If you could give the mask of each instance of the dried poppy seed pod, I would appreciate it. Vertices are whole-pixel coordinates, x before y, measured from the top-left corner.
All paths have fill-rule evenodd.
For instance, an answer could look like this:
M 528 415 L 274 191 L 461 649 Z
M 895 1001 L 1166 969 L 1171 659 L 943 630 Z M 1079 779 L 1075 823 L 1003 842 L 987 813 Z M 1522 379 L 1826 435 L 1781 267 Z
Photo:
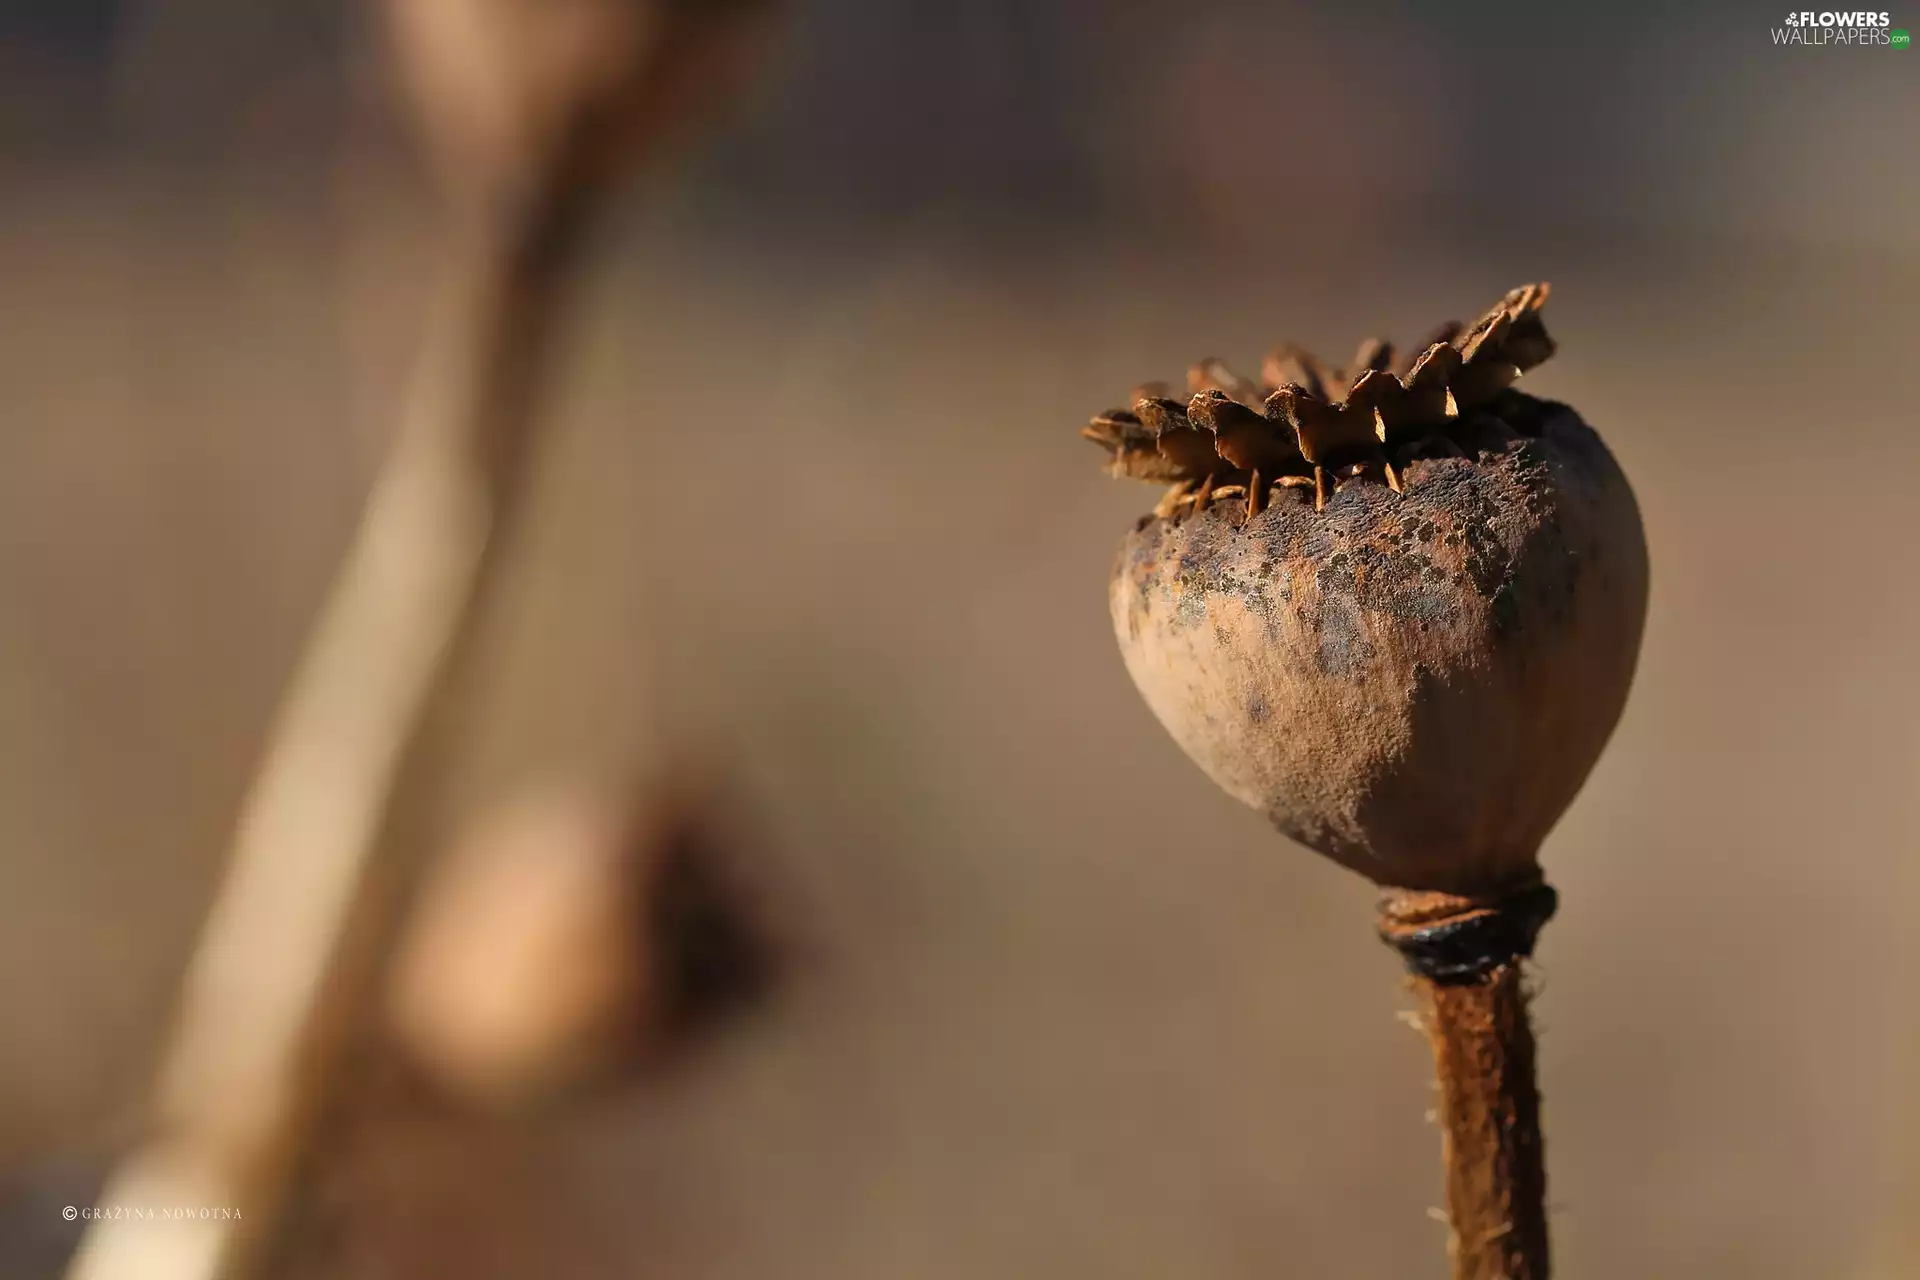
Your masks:
M 1647 598 L 1647 553 L 1632 492 L 1604 445 L 1571 409 L 1511 390 L 1511 382 L 1554 351 L 1539 316 L 1548 289 L 1537 284 L 1510 292 L 1473 327 L 1445 326 L 1403 363 L 1384 342 L 1364 343 L 1346 374 L 1291 346 L 1274 351 L 1257 385 L 1210 359 L 1191 369 L 1187 404 L 1145 388 L 1130 407 L 1098 416 L 1083 432 L 1110 452 L 1112 473 L 1173 485 L 1127 539 L 1111 579 L 1111 611 L 1125 662 L 1148 704 L 1187 753 L 1227 792 L 1267 813 L 1280 830 L 1384 886 L 1380 933 L 1408 961 L 1435 1059 L 1455 1280 L 1546 1280 L 1550 1264 L 1534 1044 L 1520 963 L 1556 903 L 1536 864 L 1539 846 L 1583 782 L 1620 715 L 1635 665 Z
M 1112 473 L 1174 486 L 1128 537 L 1114 568 L 1112 605 L 1120 649 L 1147 705 L 1213 781 L 1266 814 L 1282 831 L 1386 888 L 1379 929 L 1412 969 L 1439 1083 L 1454 1280 L 1547 1280 L 1546 1175 L 1522 965 L 1555 902 L 1535 857 L 1613 731 L 1634 672 L 1647 599 L 1647 551 L 1633 494 L 1606 448 L 1573 410 L 1511 389 L 1513 380 L 1554 353 L 1540 314 L 1549 288 L 1533 283 L 1508 294 L 1470 328 L 1448 325 L 1400 364 L 1386 343 L 1366 342 L 1344 375 L 1295 347 L 1278 347 L 1255 385 L 1215 360 L 1193 365 L 1186 404 L 1153 392 L 1094 420 L 1084 433 L 1112 454 Z
M 1554 350 L 1539 317 L 1545 285 L 1513 291 L 1470 329 L 1451 326 L 1398 366 L 1384 343 L 1363 345 L 1353 372 L 1341 375 L 1290 347 L 1274 353 L 1260 387 L 1207 360 L 1193 369 L 1189 403 L 1151 396 L 1097 418 L 1085 433 L 1110 450 L 1114 474 L 1173 483 L 1164 501 L 1129 535 L 1111 578 L 1111 612 L 1126 665 L 1144 699 L 1182 748 L 1228 793 L 1266 813 L 1282 832 L 1391 889 L 1495 896 L 1537 884 L 1536 851 L 1582 784 L 1619 717 L 1634 669 L 1645 610 L 1648 561 L 1635 500 L 1601 439 L 1569 408 L 1509 389 L 1513 380 Z

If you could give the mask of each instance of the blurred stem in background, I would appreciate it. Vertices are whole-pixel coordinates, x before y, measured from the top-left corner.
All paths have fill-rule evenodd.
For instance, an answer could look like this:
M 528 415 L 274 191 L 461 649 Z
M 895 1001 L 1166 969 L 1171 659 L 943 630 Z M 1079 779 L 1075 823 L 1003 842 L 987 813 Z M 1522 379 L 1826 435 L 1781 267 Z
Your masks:
M 282 706 L 237 829 L 229 866 L 187 972 L 178 1021 L 164 1056 L 150 1139 L 113 1173 L 101 1203 L 209 1207 L 217 1216 L 162 1234 L 125 1220 L 97 1222 L 84 1238 L 70 1274 L 83 1280 L 188 1280 L 245 1274 L 264 1256 L 352 1023 L 389 945 L 404 858 L 382 840 L 460 658 L 517 510 L 538 419 L 537 402 L 581 228 L 613 178 L 647 155 L 708 91 L 734 83 L 753 5 L 687 0 L 389 0 L 396 49 L 456 222 L 442 299 L 396 443 Z

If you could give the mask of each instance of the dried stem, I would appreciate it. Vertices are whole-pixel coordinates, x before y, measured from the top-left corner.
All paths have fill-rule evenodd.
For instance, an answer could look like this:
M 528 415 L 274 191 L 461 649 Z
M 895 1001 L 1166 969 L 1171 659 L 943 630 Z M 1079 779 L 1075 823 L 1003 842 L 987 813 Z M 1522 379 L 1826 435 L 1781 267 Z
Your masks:
M 454 667 L 491 569 L 497 534 L 517 506 L 532 396 L 574 220 L 575 202 L 555 198 L 471 227 L 463 239 L 393 452 L 285 698 L 239 823 L 228 868 L 186 975 L 179 1018 L 163 1060 L 152 1138 L 115 1171 L 101 1197 L 105 1203 L 234 1212 L 157 1231 L 142 1221 L 104 1220 L 88 1231 L 70 1274 L 78 1280 L 195 1280 L 235 1274 L 271 1227 L 336 1055 L 357 913 L 366 911 L 371 868 L 408 758 Z
M 151 1138 L 114 1172 L 102 1197 L 109 1204 L 213 1210 L 214 1216 L 155 1231 L 137 1220 L 101 1221 L 86 1234 L 69 1274 L 77 1280 L 212 1280 L 239 1275 L 261 1257 L 317 1117 L 326 1108 L 345 1037 L 389 941 L 404 857 L 380 854 L 400 789 L 459 662 L 521 492 L 536 400 L 579 227 L 607 184 L 650 154 L 695 103 L 717 98 L 747 45 L 755 5 L 737 0 L 588 0 L 564 6 L 493 0 L 389 0 L 401 65 L 415 83 L 417 113 L 455 208 L 451 271 L 396 443 L 285 700 L 242 814 L 227 870 L 186 975 L 179 1020 L 164 1055 Z
M 1535 1071 L 1535 1047 L 1521 965 L 1516 958 L 1474 981 L 1447 983 L 1417 976 L 1413 980 L 1422 1002 L 1424 1023 L 1431 1042 L 1439 1091 L 1454 1280 L 1546 1280 L 1550 1272 L 1543 1143 Z

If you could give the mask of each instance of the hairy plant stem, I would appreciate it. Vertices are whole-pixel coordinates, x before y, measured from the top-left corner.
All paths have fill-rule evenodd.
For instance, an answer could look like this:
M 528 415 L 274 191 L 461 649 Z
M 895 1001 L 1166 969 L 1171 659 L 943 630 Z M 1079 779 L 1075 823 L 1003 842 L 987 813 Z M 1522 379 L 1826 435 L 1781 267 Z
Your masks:
M 1543 1144 L 1535 1069 L 1535 1047 L 1520 959 L 1516 958 L 1471 981 L 1443 982 L 1419 975 L 1412 980 L 1421 1001 L 1423 1022 L 1431 1043 L 1439 1091 L 1451 1257 L 1455 1280 L 1546 1280 L 1550 1272 Z

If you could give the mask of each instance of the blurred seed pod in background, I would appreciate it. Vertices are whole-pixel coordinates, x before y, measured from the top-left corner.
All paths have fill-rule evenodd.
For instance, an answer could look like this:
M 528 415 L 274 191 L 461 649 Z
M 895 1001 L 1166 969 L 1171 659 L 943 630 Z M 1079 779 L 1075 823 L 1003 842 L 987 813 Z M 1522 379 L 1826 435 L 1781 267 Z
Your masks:
M 772 5 L 759 0 L 384 0 L 403 78 L 414 99 L 433 159 L 450 185 L 488 194 L 527 189 L 563 169 L 577 177 L 608 178 L 666 131 L 680 132 L 735 93 L 760 46 Z
M 648 794 L 639 806 L 611 791 L 558 785 L 528 790 L 478 816 L 429 873 L 400 946 L 388 990 L 388 1026 L 410 1061 L 454 1097 L 485 1108 L 522 1107 L 647 1069 L 687 1046 L 718 1019 L 763 995 L 773 975 L 773 956 L 760 919 L 724 861 L 704 797 L 692 792 Z

